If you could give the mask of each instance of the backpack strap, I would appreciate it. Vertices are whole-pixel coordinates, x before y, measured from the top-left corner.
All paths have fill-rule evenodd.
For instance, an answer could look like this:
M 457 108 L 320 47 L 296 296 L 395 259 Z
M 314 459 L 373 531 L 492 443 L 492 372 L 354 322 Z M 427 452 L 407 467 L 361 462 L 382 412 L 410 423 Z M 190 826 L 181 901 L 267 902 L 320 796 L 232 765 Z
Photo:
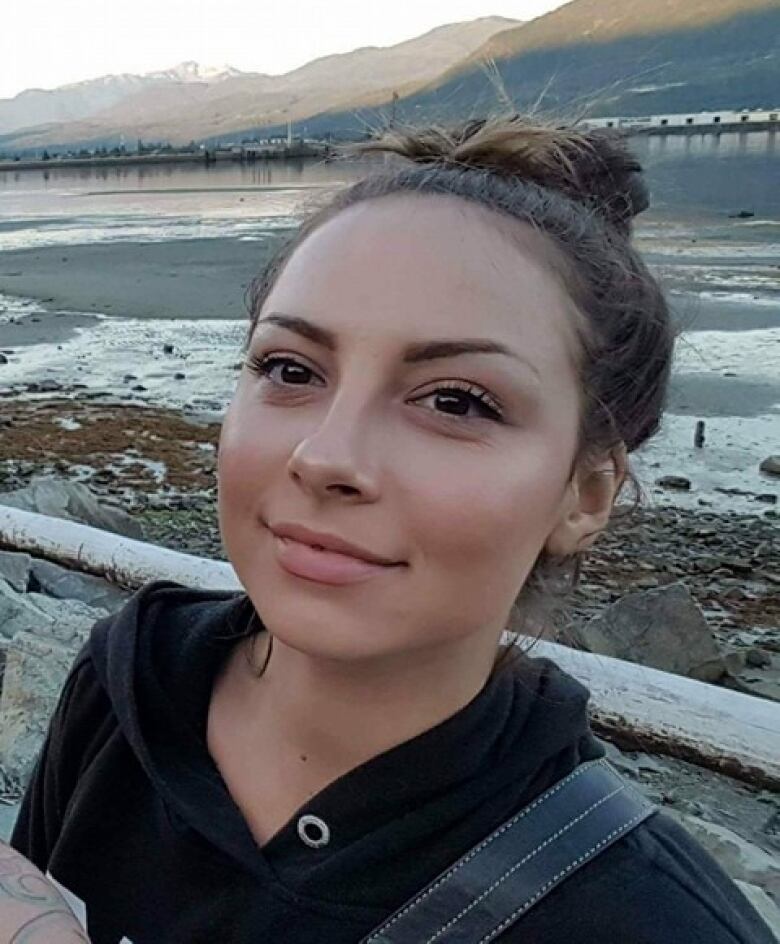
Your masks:
M 362 944 L 486 944 L 502 933 L 553 888 L 657 810 L 657 806 L 625 780 L 604 758 L 581 764 L 480 842 L 363 939 Z

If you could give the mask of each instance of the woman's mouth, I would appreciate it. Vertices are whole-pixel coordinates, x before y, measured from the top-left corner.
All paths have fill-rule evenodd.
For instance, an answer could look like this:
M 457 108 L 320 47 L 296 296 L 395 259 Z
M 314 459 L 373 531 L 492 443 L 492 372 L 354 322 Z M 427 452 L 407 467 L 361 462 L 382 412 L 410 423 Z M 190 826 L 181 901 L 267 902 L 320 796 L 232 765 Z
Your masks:
M 291 538 L 273 535 L 274 545 L 278 562 L 285 571 L 295 576 L 325 584 L 340 585 L 355 583 L 397 568 L 402 564 L 377 564 L 349 555 L 300 542 Z

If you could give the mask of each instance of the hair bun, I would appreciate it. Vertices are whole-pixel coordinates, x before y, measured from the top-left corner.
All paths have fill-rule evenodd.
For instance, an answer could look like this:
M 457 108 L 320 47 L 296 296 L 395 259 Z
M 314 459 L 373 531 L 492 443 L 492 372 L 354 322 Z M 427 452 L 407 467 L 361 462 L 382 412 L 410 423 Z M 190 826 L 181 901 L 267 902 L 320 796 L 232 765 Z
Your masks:
M 359 144 L 356 150 L 395 153 L 415 163 L 477 169 L 530 181 L 565 195 L 588 206 L 622 230 L 627 231 L 633 217 L 648 207 L 649 198 L 640 163 L 629 150 L 623 133 L 614 129 L 579 129 L 573 126 L 549 126 L 518 116 L 473 120 L 456 127 L 399 128 L 386 131 L 377 139 Z

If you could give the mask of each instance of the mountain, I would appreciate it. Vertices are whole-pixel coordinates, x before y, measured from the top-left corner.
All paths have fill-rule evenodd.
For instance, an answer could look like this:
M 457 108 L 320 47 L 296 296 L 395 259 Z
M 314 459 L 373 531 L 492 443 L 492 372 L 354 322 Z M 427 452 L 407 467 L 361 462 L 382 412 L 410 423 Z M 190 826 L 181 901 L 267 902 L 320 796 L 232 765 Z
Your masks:
M 734 17 L 751 11 L 768 8 L 780 9 L 776 0 L 688 0 L 684 3 L 679 0 L 624 0 L 618 3 L 601 0 L 574 0 L 527 24 L 529 28 L 522 30 L 510 29 L 486 42 L 475 54 L 473 58 L 493 57 L 503 59 L 535 49 L 553 48 L 582 43 L 606 43 L 630 36 L 653 35 L 700 28 L 709 24 L 725 23 Z
M 279 77 L 253 73 L 229 75 L 217 81 L 173 81 L 141 89 L 82 120 L 40 126 L 0 140 L 3 149 L 116 143 L 122 133 L 126 139 L 215 142 L 285 132 L 287 122 L 305 123 L 307 134 L 353 137 L 387 121 L 391 107 L 399 120 L 418 122 L 458 120 L 507 106 L 520 110 L 541 109 L 564 117 L 645 114 L 780 106 L 780 0 L 574 0 L 526 24 L 495 17 L 441 27 L 415 39 L 387 48 L 370 47 L 320 59 Z
M 221 76 L 217 82 L 187 78 L 178 80 L 167 73 L 153 77 L 131 77 L 149 81 L 89 112 L 53 123 L 26 121 L 24 133 L 4 136 L 3 147 L 35 147 L 112 142 L 122 135 L 127 139 L 164 140 L 176 143 L 219 136 L 230 137 L 237 129 L 297 121 L 322 112 L 357 107 L 369 107 L 390 100 L 394 92 L 403 97 L 429 85 L 455 64 L 466 59 L 496 33 L 518 25 L 518 21 L 497 17 L 487 17 L 468 22 L 445 25 L 408 41 L 388 47 L 364 47 L 351 52 L 317 59 L 287 74 L 276 76 L 248 73 Z
M 772 108 L 780 105 L 780 0 L 575 0 L 526 24 L 498 33 L 429 87 L 397 103 L 398 119 L 417 122 L 454 120 L 480 114 L 506 103 L 519 110 L 545 110 L 565 117 L 670 113 L 715 109 Z M 311 134 L 334 133 L 353 136 L 380 117 L 380 112 L 363 112 L 358 116 L 346 110 L 339 114 L 321 115 L 306 122 Z
M 63 86 L 52 90 L 28 89 L 9 99 L 0 99 L 0 135 L 46 123 L 75 121 L 96 114 L 146 90 L 159 89 L 168 86 L 195 83 L 215 83 L 243 74 L 230 66 L 207 67 L 192 61 L 187 61 L 167 70 L 140 75 L 130 74 L 108 75 Z
M 528 97 L 542 91 L 540 85 L 549 81 L 552 94 L 562 102 L 585 96 L 599 96 L 600 114 L 642 114 L 654 102 L 669 111 L 673 102 L 686 102 L 680 109 L 777 104 L 780 99 L 780 0 L 620 0 L 575 0 L 528 24 L 522 30 L 510 29 L 488 41 L 449 76 L 459 82 L 482 61 L 495 59 L 509 88 Z M 741 102 L 737 96 L 749 94 L 752 80 L 756 81 L 756 92 L 770 97 L 756 102 Z M 445 95 L 446 81 L 440 91 Z
M 213 82 L 244 74 L 240 71 L 226 64 L 218 66 L 206 66 L 195 61 L 187 60 L 168 70 L 147 74 L 148 78 L 162 79 L 181 82 Z

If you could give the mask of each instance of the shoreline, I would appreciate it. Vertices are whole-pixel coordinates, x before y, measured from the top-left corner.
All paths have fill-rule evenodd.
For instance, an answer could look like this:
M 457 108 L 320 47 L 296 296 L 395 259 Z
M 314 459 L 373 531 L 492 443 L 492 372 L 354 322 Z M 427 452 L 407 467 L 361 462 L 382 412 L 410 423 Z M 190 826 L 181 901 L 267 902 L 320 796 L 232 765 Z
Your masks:
M 252 279 L 260 273 L 286 231 L 280 230 L 261 240 L 221 237 L 150 242 L 113 242 L 7 250 L 0 253 L 0 294 L 23 300 L 34 300 L 46 311 L 56 313 L 86 314 L 90 313 L 141 319 L 203 319 L 242 320 L 246 318 L 243 296 Z M 11 345 L 0 323 L 0 348 Z
M 24 313 L 8 321 L 0 321 L 0 349 L 7 355 L 12 354 L 14 348 L 24 348 L 42 344 L 62 343 L 73 338 L 79 330 L 94 327 L 98 322 L 100 316 L 61 311 L 45 312 L 27 303 L 35 300 L 22 299 L 19 307 Z M 0 320 L 3 314 L 2 295 L 0 295 Z
M 141 241 L 121 240 L 6 249 L 0 251 L 0 294 L 20 300 L 33 300 L 46 311 L 73 314 L 91 313 L 138 319 L 205 319 L 240 320 L 246 316 L 242 294 L 293 229 L 284 225 L 250 236 L 209 235 Z M 780 265 L 765 268 L 777 271 L 777 286 L 765 286 L 762 294 L 723 287 L 715 289 L 702 283 L 694 273 L 682 284 L 675 272 L 679 259 L 647 249 L 642 254 L 666 290 L 674 325 L 689 338 L 706 331 L 739 332 L 780 328 Z

